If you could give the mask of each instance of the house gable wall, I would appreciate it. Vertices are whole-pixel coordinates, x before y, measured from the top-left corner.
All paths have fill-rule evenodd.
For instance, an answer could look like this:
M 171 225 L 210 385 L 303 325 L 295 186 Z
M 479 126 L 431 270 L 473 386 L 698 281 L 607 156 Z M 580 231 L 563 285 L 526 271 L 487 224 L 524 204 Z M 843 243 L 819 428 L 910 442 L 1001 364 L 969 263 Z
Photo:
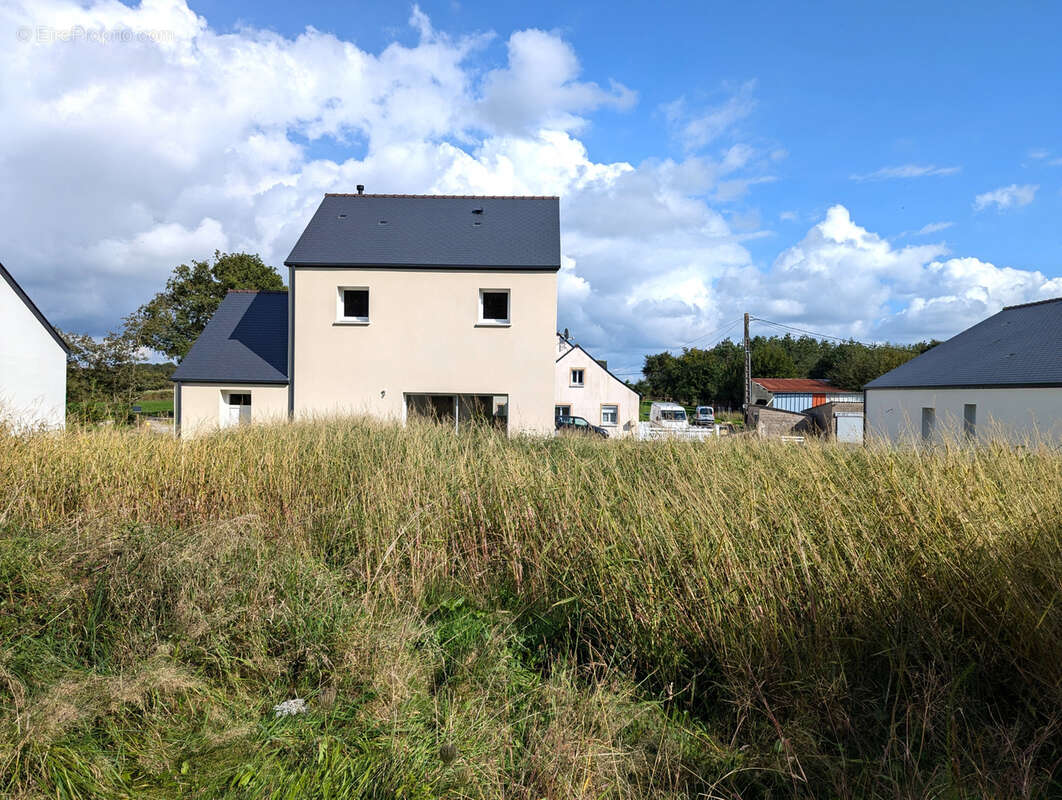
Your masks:
M 66 352 L 6 280 L 0 279 L 0 392 L 0 423 L 7 423 L 19 430 L 39 428 L 58 429 L 65 426 L 66 394 Z
M 601 426 L 601 405 L 614 404 L 619 406 L 618 424 L 614 427 L 604 425 L 611 435 L 622 436 L 629 435 L 637 430 L 640 400 L 639 395 L 613 376 L 582 349 L 577 347 L 569 352 L 556 362 L 554 379 L 556 388 L 554 405 L 571 406 L 571 415 L 583 417 L 595 425 Z M 572 368 L 584 369 L 584 384 L 582 388 L 570 386 L 570 372 Z

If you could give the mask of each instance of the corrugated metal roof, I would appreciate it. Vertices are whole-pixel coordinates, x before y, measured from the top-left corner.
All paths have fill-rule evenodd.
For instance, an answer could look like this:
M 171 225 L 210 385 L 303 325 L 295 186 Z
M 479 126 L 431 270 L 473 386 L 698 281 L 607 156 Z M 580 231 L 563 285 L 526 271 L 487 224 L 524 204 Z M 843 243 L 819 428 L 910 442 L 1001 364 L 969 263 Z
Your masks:
M 419 195 L 327 194 L 286 260 L 287 266 L 364 266 L 560 270 L 559 198 L 555 197 L 438 196 Z
M 1007 307 L 996 314 L 867 384 L 866 389 L 965 386 L 1062 386 L 1062 297 L 1049 300 Z
M 781 392 L 820 393 L 847 393 L 847 391 L 834 386 L 826 381 L 816 379 L 794 378 L 753 378 L 752 380 L 768 391 L 775 393 Z
M 172 376 L 172 381 L 193 382 L 267 383 L 287 384 L 288 292 L 244 291 L 229 292 Z

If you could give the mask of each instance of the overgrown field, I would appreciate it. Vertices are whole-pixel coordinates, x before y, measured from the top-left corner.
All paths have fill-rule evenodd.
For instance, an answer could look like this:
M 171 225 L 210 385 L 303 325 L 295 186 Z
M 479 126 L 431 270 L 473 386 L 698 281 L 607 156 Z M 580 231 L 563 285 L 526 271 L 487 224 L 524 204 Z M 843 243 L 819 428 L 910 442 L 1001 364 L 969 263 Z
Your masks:
M 194 442 L 112 431 L 0 440 L 0 795 L 19 797 L 165 797 L 326 798 L 1036 797 L 1062 793 L 1062 456 L 1046 449 L 895 451 L 735 440 L 696 444 L 504 439 L 488 432 L 324 422 L 243 430 Z M 275 719 L 273 705 L 295 697 L 307 699 L 308 713 Z

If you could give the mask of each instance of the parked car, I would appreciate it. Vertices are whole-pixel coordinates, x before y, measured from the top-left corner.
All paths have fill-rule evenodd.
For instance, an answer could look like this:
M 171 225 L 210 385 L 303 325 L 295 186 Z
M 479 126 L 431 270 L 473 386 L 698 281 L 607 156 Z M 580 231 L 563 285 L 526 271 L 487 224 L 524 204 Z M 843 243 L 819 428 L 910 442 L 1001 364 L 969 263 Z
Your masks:
M 555 418 L 555 429 L 559 432 L 572 432 L 590 435 L 595 435 L 605 438 L 609 437 L 608 432 L 602 428 L 591 424 L 585 418 L 574 416 L 562 415 Z
M 649 421 L 652 426 L 673 429 L 685 429 L 689 427 L 686 411 L 681 405 L 670 402 L 653 402 L 650 408 Z
M 703 427 L 709 427 L 715 424 L 714 409 L 710 406 L 697 406 L 692 420 L 691 421 L 693 425 Z

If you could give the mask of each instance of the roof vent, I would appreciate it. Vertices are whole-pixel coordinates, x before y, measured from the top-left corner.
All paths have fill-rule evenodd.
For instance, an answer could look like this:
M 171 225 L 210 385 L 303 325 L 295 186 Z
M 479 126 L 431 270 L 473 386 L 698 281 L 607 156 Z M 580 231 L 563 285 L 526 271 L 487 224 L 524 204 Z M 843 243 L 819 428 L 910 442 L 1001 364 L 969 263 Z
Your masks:
M 356 186 L 356 190 L 358 195 L 363 195 L 364 193 L 364 185 L 359 184 L 357 185 Z
M 339 213 L 341 214 L 338 214 L 338 219 L 345 219 L 347 218 L 347 214 L 343 213 Z
M 474 214 L 481 215 L 484 213 L 484 209 L 481 207 L 477 207 L 472 210 L 473 215 Z
M 380 219 L 379 221 L 378 219 L 378 224 L 382 226 L 383 225 L 387 225 L 388 221 L 385 219 Z

